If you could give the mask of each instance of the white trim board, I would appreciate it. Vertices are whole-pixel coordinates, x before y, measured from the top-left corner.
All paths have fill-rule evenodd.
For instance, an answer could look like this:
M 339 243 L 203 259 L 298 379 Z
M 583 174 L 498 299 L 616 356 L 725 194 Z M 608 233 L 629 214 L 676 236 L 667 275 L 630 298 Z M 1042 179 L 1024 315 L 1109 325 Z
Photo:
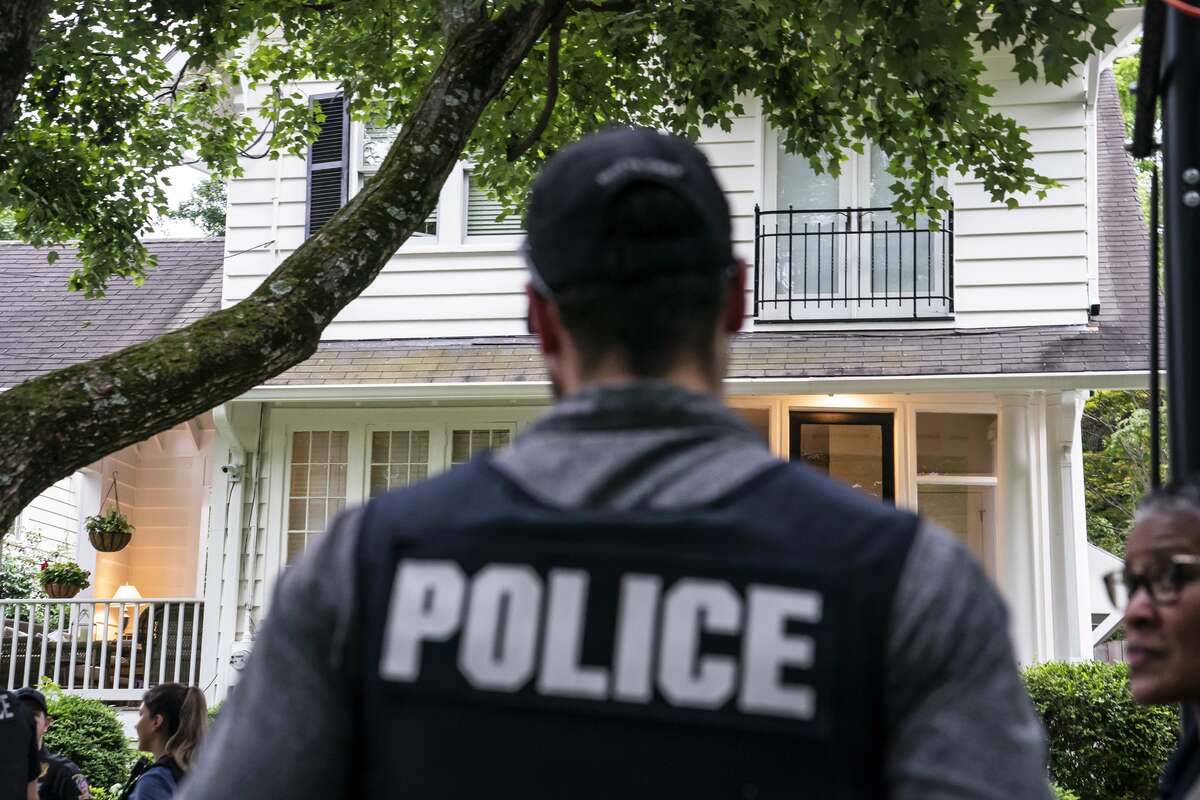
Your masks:
M 773 394 L 939 392 L 951 391 L 966 392 L 1096 389 L 1141 389 L 1149 387 L 1149 370 L 1042 373 L 992 373 L 973 375 L 886 376 L 848 376 L 776 378 L 732 378 L 724 380 L 724 387 L 731 396 Z M 372 400 L 445 401 L 550 400 L 550 381 L 506 382 L 267 385 L 254 388 L 231 402 L 367 401 Z

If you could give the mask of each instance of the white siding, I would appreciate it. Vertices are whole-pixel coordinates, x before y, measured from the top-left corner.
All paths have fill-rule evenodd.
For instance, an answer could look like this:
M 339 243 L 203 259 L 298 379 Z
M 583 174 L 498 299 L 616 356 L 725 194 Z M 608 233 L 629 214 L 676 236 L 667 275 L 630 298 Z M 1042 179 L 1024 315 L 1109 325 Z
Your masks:
M 1001 58 L 988 57 L 989 79 L 997 88 L 992 104 L 1028 129 L 1037 171 L 1062 183 L 1041 200 L 1032 195 L 1019 198 L 1020 207 L 1013 210 L 992 201 L 974 175 L 962 175 L 954 182 L 956 315 L 951 325 L 962 328 L 1086 323 L 1088 303 L 1087 115 L 1085 78 L 1081 75 L 1060 87 L 1017 83 Z M 362 296 L 347 307 L 326 330 L 326 339 L 365 339 L 508 335 L 525 333 L 524 268 L 517 251 L 520 236 L 467 237 L 465 226 L 465 178 L 462 164 L 451 175 L 441 194 L 438 237 L 409 241 Z M 296 249 L 304 238 L 305 166 L 301 158 L 246 162 L 246 176 L 233 181 L 230 187 L 224 301 L 229 305 L 250 293 L 276 264 Z M 772 139 L 752 101 L 728 131 L 708 130 L 700 142 L 730 200 L 737 252 L 752 262 L 754 203 L 772 207 Z M 309 94 L 332 90 L 330 83 L 303 85 Z M 747 329 L 782 330 L 781 326 L 753 322 Z M 359 136 L 353 134 L 351 148 L 357 151 Z
M 57 482 L 33 500 L 19 515 L 15 528 L 22 533 L 35 533 L 39 535 L 36 547 L 41 553 L 50 554 L 62 548 L 70 558 L 74 556 L 79 520 L 78 482 L 76 476 L 72 475 Z

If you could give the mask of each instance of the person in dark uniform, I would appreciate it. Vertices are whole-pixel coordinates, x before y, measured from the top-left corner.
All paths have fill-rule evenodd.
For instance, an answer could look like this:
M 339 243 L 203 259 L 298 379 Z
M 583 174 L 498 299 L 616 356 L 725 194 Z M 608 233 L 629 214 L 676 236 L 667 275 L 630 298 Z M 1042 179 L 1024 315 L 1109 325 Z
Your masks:
M 33 716 L 13 692 L 3 691 L 0 695 L 0 800 L 38 800 L 37 778 L 42 768 L 39 756 L 38 739 Z
M 37 736 L 40 766 L 38 782 L 38 797 L 42 800 L 90 800 L 92 795 L 86 778 L 79 767 L 67 758 L 50 753 L 45 746 L 45 734 L 53 724 L 43 692 L 27 687 L 18 690 L 15 694 L 34 717 Z
M 1049 798 L 1044 737 L 1016 670 L 1003 603 L 970 555 L 947 534 L 799 464 L 781 463 L 720 397 L 731 338 L 743 323 L 747 269 L 734 255 L 727 201 L 700 150 L 683 140 L 647 130 L 614 129 L 587 138 L 555 155 L 533 186 L 528 208 L 529 324 L 541 347 L 557 403 L 508 447 L 349 512 L 283 576 L 243 677 L 181 798 L 228 798 L 672 798 Z

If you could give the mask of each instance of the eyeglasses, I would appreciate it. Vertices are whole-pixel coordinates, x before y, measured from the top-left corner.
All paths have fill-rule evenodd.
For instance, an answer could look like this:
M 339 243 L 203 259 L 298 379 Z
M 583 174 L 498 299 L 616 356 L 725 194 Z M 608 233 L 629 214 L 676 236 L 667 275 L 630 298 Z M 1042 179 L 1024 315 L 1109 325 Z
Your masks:
M 1175 554 L 1162 562 L 1136 573 L 1128 568 L 1106 574 L 1103 578 L 1109 599 L 1116 608 L 1124 609 L 1139 588 L 1145 588 L 1153 603 L 1157 605 L 1171 605 L 1177 602 L 1183 587 L 1200 576 L 1196 570 L 1200 565 L 1200 556 L 1195 555 Z

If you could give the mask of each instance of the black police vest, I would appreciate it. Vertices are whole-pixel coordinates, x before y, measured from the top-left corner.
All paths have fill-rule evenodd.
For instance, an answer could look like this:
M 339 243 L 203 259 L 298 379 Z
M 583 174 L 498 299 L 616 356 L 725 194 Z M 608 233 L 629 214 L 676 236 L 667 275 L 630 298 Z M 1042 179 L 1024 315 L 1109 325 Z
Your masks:
M 485 456 L 433 480 L 377 499 L 365 511 L 359 557 L 359 606 L 364 615 L 358 692 L 357 796 L 376 798 L 657 798 L 883 798 L 884 651 L 893 596 L 917 520 L 794 464 L 770 469 L 718 503 L 680 512 L 569 512 L 543 506 L 498 472 Z

